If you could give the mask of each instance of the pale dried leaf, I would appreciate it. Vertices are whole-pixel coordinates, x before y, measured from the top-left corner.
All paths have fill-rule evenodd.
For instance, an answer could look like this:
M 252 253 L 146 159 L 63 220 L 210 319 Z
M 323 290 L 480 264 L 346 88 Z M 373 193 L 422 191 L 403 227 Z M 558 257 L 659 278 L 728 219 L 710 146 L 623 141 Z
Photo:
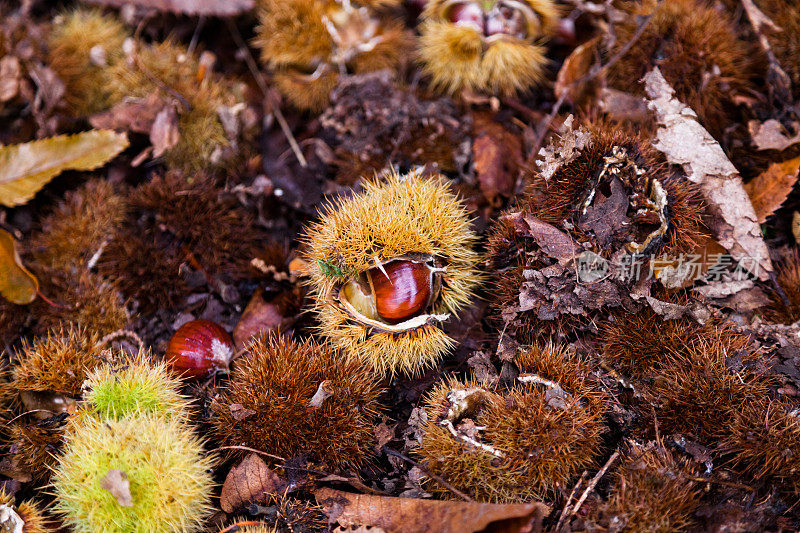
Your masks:
M 140 133 L 150 133 L 157 114 L 165 107 L 165 100 L 155 92 L 149 94 L 146 98 L 128 99 L 118 103 L 109 110 L 93 115 L 89 119 L 90 124 L 96 128 L 104 129 L 125 130 Z
M 770 119 L 762 123 L 755 121 L 750 121 L 748 126 L 753 144 L 760 150 L 776 150 L 781 151 L 800 142 L 800 129 L 800 124 L 796 124 L 795 130 L 799 133 L 789 136 L 780 122 L 774 119 Z
M 331 520 L 343 527 L 371 526 L 394 532 L 415 533 L 470 533 L 480 531 L 495 531 L 542 532 L 542 522 L 551 509 L 540 501 L 524 504 L 497 504 L 457 501 L 447 501 L 354 494 L 327 488 L 321 488 L 314 492 L 317 502 L 325 508 Z
M 127 134 L 105 130 L 92 130 L 72 135 L 63 135 L 21 144 L 0 147 L 0 204 L 11 207 L 26 203 L 49 181 L 64 170 L 92 170 L 104 165 L 128 146 Z
M 674 90 L 664 78 L 659 69 L 656 68 L 645 76 L 645 89 L 650 99 L 649 106 L 656 113 L 659 126 L 654 146 L 664 153 L 670 163 L 681 166 L 689 180 L 699 185 L 707 201 L 717 216 L 711 228 L 717 240 L 737 260 L 747 259 L 756 262 L 760 268 L 755 274 L 762 280 L 768 279 L 773 267 L 765 244 L 762 238 L 758 219 L 738 173 L 717 142 L 697 121 L 695 113 L 674 97 Z
M 34 300 L 38 292 L 38 281 L 35 276 L 24 267 L 16 249 L 16 242 L 10 233 L 0 228 L 0 295 L 12 303 L 21 304 L 29 304 Z
M 106 475 L 100 481 L 101 488 L 110 492 L 122 507 L 133 507 L 133 502 L 130 490 L 130 483 L 126 473 L 117 469 L 110 469 Z
M 122 7 L 129 4 L 148 9 L 193 15 L 203 15 L 226 16 L 236 15 L 252 10 L 255 4 L 255 0 L 83 0 L 88 3 L 116 7 Z
M 0 507 L 0 531 L 10 533 L 23 533 L 25 523 L 13 507 L 3 503 Z
M 759 222 L 762 223 L 781 206 L 788 196 L 797 180 L 798 172 L 800 168 L 800 156 L 786 161 L 771 164 L 765 171 L 744 186 L 749 196 Z
M 795 239 L 795 242 L 800 243 L 800 212 L 795 211 L 792 218 L 792 232 Z
M 220 506 L 227 514 L 242 508 L 251 503 L 265 504 L 269 495 L 282 491 L 285 486 L 284 481 L 268 467 L 266 463 L 254 452 L 245 457 L 241 463 L 230 470 L 223 485 L 220 497 Z
M 11 100 L 18 94 L 19 88 L 21 70 L 19 60 L 15 56 L 9 55 L 0 58 L 0 102 L 5 102 Z
M 564 122 L 559 130 L 558 134 L 548 146 L 542 148 L 539 152 L 541 159 L 536 162 L 539 172 L 546 180 L 551 178 L 561 166 L 567 164 L 580 154 L 584 148 L 591 145 L 591 134 L 583 126 L 573 129 L 574 116 L 570 115 Z
M 177 114 L 174 105 L 171 104 L 164 107 L 156 116 L 150 130 L 150 140 L 153 146 L 153 157 L 159 157 L 166 151 L 178 144 L 180 137 Z

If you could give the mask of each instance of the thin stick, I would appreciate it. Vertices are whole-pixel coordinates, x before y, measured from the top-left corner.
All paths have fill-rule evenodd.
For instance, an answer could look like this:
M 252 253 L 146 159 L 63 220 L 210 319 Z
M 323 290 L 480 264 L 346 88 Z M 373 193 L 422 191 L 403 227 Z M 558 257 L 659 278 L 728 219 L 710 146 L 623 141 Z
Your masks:
M 556 102 L 551 112 L 543 124 L 533 146 L 532 154 L 535 156 L 539 151 L 546 135 L 565 100 L 570 88 L 597 78 L 604 74 L 612 66 L 624 56 L 641 36 L 654 15 L 650 14 L 642 21 L 629 41 L 604 65 L 599 67 L 596 65 L 586 74 L 580 78 L 572 82 L 562 93 Z
M 466 501 L 470 502 L 474 501 L 471 497 L 457 489 L 437 475 L 430 472 L 417 462 L 394 450 L 388 448 L 384 445 L 383 450 L 387 455 L 391 455 L 399 458 L 420 469 L 427 476 L 436 481 L 456 495 Z
M 554 530 L 557 533 L 561 528 L 564 522 L 568 512 L 570 508 L 571 503 L 581 485 L 585 481 L 588 471 L 584 471 L 578 481 L 573 488 L 563 508 L 557 524 Z
M 593 490 L 599 481 L 605 474 L 608 469 L 620 454 L 619 450 L 616 450 L 597 474 L 592 479 L 582 494 L 580 498 L 576 503 L 575 507 L 570 512 L 570 516 L 574 516 L 579 510 L 591 491 Z
M 266 83 L 238 29 L 234 23 L 230 18 L 226 18 L 226 22 L 234 40 L 241 50 L 245 52 L 245 61 L 251 73 L 263 94 L 266 100 L 269 100 L 269 91 Z M 307 167 L 307 162 L 289 126 L 278 105 L 272 105 L 272 110 L 278 122 L 281 129 L 298 161 L 303 168 Z

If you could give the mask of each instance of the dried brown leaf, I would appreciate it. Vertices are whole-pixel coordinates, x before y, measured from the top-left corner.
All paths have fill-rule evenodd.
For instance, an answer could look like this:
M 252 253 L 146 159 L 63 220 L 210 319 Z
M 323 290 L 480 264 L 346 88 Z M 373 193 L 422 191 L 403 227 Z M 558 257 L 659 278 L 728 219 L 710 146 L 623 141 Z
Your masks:
M 388 533 L 442 533 L 501 532 L 530 533 L 542 531 L 542 522 L 551 509 L 543 503 L 535 502 L 524 504 L 496 504 L 456 501 L 446 501 L 353 494 L 328 488 L 321 488 L 314 492 L 317 502 L 325 508 L 331 520 L 343 527 L 353 527 L 368 526 L 381 528 Z
M 156 93 L 151 93 L 146 98 L 129 100 L 127 99 L 117 104 L 108 110 L 91 116 L 88 121 L 94 128 L 132 131 L 132 132 L 149 134 L 157 115 L 165 106 L 165 100 Z
M 797 180 L 798 172 L 800 168 L 800 156 L 786 161 L 771 164 L 765 171 L 744 186 L 749 195 L 760 224 L 769 216 L 777 210 L 786 199 Z
M 14 98 L 18 93 L 19 89 L 21 68 L 19 60 L 15 56 L 9 55 L 0 58 L 0 102 L 5 102 Z
M 270 495 L 281 491 L 286 486 L 281 477 L 274 473 L 257 454 L 251 453 L 245 457 L 241 463 L 230 470 L 223 485 L 220 497 L 220 507 L 227 513 L 231 513 L 251 503 L 264 504 Z
M 148 9 L 193 15 L 231 16 L 240 14 L 252 10 L 255 4 L 255 0 L 83 0 L 88 3 L 114 7 L 122 7 L 129 4 Z
M 649 107 L 656 113 L 659 126 L 654 146 L 664 154 L 669 162 L 682 167 L 688 179 L 699 185 L 715 216 L 710 228 L 718 242 L 728 250 L 735 259 L 753 261 L 759 266 L 757 276 L 763 280 L 768 279 L 773 268 L 766 245 L 762 238 L 758 219 L 737 170 L 729 160 L 718 143 L 699 123 L 694 112 L 674 97 L 674 90 L 665 79 L 659 69 L 655 68 L 645 76 L 645 88 L 649 98 Z
M 523 160 L 522 153 L 522 139 L 506 129 L 498 123 L 491 121 L 480 121 L 476 126 L 477 135 L 473 144 L 473 156 L 475 168 L 482 192 L 487 199 L 491 200 L 499 196 L 510 196 L 514 190 L 519 170 Z
M 579 103 L 587 98 L 592 96 L 589 91 L 597 92 L 601 87 L 601 83 L 596 80 L 589 84 L 585 81 L 577 83 L 588 74 L 598 55 L 596 47 L 602 37 L 598 36 L 575 48 L 566 59 L 558 73 L 554 89 L 556 96 L 560 98 L 563 96 L 567 102 L 574 104 Z
M 254 337 L 268 333 L 277 329 L 281 324 L 284 318 L 276 306 L 265 301 L 262 295 L 261 291 L 256 291 L 251 298 L 234 330 L 233 335 L 234 342 L 237 349 L 241 349 L 247 341 Z
M 16 240 L 6 231 L 0 228 L 0 295 L 12 303 L 21 304 L 31 303 L 36 297 L 38 290 L 38 279 L 23 266 L 16 249 Z
M 133 502 L 130 490 L 130 483 L 126 473 L 117 469 L 110 469 L 106 475 L 100 481 L 101 488 L 110 492 L 122 507 L 133 507 Z

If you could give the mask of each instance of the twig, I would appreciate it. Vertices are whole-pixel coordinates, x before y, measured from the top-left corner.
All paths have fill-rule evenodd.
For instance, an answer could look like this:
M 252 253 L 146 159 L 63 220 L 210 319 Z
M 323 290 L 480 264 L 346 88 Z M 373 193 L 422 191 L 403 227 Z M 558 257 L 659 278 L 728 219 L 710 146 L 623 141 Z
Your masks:
M 383 451 L 388 455 L 394 456 L 418 468 L 427 476 L 436 481 L 456 495 L 466 501 L 470 502 L 474 501 L 471 497 L 457 489 L 437 475 L 430 472 L 424 467 L 412 459 L 396 451 L 384 446 Z
M 267 101 L 269 101 L 269 91 L 266 83 L 238 29 L 233 21 L 227 17 L 226 22 L 228 27 L 236 44 L 244 53 L 244 59 L 251 73 Z M 278 105 L 271 103 L 272 111 L 276 118 L 282 131 L 301 166 L 305 168 L 308 164 L 289 126 Z
M 559 520 L 554 530 L 557 533 L 559 532 L 565 520 L 570 507 L 572 501 L 581 485 L 585 481 L 588 471 L 584 471 L 578 481 L 573 488 L 564 506 L 560 515 Z
M 536 157 L 541 147 L 544 139 L 554 120 L 565 100 L 570 89 L 581 84 L 591 81 L 605 74 L 609 68 L 622 58 L 642 35 L 652 19 L 653 15 L 652 13 L 644 18 L 629 41 L 604 65 L 600 66 L 596 65 L 586 74 L 569 84 L 562 93 L 554 105 L 552 110 L 540 128 L 536 141 L 533 146 L 532 153 Z
M 574 516 L 579 510 L 591 491 L 592 491 L 611 465 L 620 454 L 619 450 L 616 450 L 607 461 L 601 469 L 591 480 L 574 507 L 570 512 L 570 517 Z

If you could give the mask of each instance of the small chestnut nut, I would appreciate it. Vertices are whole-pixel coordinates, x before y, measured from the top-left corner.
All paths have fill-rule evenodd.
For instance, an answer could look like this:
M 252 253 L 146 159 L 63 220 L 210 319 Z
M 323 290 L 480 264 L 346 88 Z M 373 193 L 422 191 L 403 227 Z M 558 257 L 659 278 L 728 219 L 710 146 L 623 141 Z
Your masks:
M 434 272 L 427 264 L 405 260 L 396 260 L 383 265 L 381 269 L 374 267 L 366 271 L 373 292 L 377 314 L 388 322 L 400 322 L 414 316 L 425 309 L 430 304 L 434 294 L 433 283 L 433 276 Z
M 234 352 L 234 345 L 231 337 L 228 332 L 215 322 L 204 320 L 193 320 L 181 326 L 169 341 L 165 358 L 175 373 L 191 379 L 197 379 L 209 376 L 213 373 L 223 369 L 227 370 Z

